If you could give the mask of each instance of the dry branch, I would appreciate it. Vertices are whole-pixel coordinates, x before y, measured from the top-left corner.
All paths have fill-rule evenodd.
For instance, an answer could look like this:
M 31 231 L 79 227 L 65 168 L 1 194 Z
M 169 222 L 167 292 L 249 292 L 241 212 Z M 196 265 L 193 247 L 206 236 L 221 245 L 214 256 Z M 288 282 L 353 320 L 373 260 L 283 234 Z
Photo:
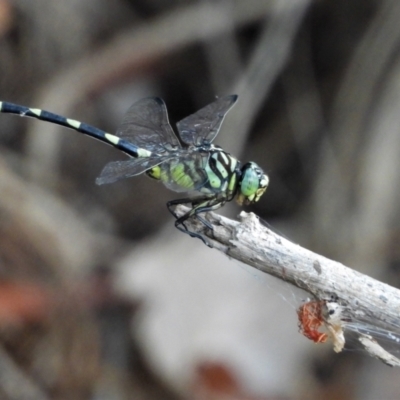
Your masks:
M 213 232 L 208 230 L 198 221 L 193 219 L 185 223 L 189 229 L 207 236 L 208 240 L 213 247 L 223 252 L 228 256 L 292 284 L 297 287 L 305 290 L 319 301 L 330 302 L 335 301 L 340 307 L 340 319 L 343 324 L 342 328 L 363 324 L 376 331 L 385 332 L 390 336 L 398 338 L 400 333 L 400 291 L 397 289 L 351 269 L 338 262 L 326 258 L 302 247 L 280 236 L 266 227 L 262 226 L 255 215 L 242 212 L 240 216 L 240 222 L 234 221 L 220 215 L 208 212 L 204 217 L 214 228 Z M 181 215 L 188 209 L 180 206 L 177 210 L 177 215 Z M 391 365 L 400 365 L 386 360 L 381 360 Z M 324 321 L 330 325 L 329 317 Z M 358 332 L 361 337 L 363 332 Z M 378 355 L 368 352 L 374 356 Z

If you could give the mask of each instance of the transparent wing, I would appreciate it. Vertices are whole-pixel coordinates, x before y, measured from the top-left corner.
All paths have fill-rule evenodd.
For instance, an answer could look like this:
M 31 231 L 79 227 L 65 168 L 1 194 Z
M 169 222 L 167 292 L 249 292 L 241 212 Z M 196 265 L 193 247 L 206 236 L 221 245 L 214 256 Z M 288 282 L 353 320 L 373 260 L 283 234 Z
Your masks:
M 171 155 L 165 156 L 158 156 L 140 158 L 132 158 L 128 160 L 118 161 L 111 162 L 106 165 L 99 176 L 96 180 L 96 184 L 100 185 L 105 184 L 112 183 L 118 180 L 138 175 L 151 168 L 162 163 L 171 158 Z
M 219 132 L 222 123 L 225 116 L 237 100 L 238 96 L 236 95 L 231 95 L 222 97 L 193 114 L 185 118 L 177 123 L 178 131 L 183 142 L 189 145 L 194 145 L 199 146 L 206 142 L 211 143 Z
M 190 192 L 197 191 L 206 184 L 208 180 L 208 176 L 204 168 L 208 158 L 208 155 L 203 155 L 199 153 L 190 153 L 172 158 L 166 161 L 160 166 L 162 173 L 166 178 L 163 182 L 166 187 L 171 190 L 177 192 Z
M 119 128 L 116 133 L 118 137 L 123 138 L 141 148 L 144 148 L 153 152 L 163 153 L 164 151 L 173 150 L 176 148 L 181 148 L 180 144 L 168 121 L 168 116 L 166 106 L 163 100 L 157 97 L 141 99 L 131 106 L 127 112 Z

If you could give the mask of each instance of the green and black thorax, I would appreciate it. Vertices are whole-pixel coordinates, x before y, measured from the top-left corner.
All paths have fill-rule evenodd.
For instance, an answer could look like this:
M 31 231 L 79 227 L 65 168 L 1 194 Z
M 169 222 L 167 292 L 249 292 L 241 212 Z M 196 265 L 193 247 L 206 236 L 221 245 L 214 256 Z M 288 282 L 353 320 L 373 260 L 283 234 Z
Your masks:
M 176 191 L 192 192 L 196 191 L 203 194 L 212 196 L 218 194 L 223 194 L 229 202 L 235 196 L 238 186 L 239 179 L 241 174 L 239 161 L 221 148 L 211 144 L 209 145 L 185 149 L 186 154 L 192 154 L 191 159 L 183 159 L 178 157 L 155 167 L 147 171 L 147 175 L 154 179 L 159 180 L 168 186 L 177 185 L 170 188 Z M 197 184 L 202 181 L 202 185 Z

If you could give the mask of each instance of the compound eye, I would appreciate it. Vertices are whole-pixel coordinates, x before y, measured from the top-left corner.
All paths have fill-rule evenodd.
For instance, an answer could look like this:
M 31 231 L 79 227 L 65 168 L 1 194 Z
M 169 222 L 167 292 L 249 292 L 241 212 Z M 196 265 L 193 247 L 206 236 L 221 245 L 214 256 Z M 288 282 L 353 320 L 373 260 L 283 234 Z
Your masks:
M 257 202 L 265 191 L 268 185 L 269 180 L 267 176 L 263 172 L 255 163 L 249 161 L 242 169 L 242 175 L 241 177 L 239 191 L 237 195 L 237 202 L 241 205 L 246 205 L 251 204 Z
M 241 183 L 241 193 L 246 197 L 250 197 L 255 194 L 257 190 L 259 187 L 259 177 L 256 170 L 253 168 L 248 168 L 244 171 Z

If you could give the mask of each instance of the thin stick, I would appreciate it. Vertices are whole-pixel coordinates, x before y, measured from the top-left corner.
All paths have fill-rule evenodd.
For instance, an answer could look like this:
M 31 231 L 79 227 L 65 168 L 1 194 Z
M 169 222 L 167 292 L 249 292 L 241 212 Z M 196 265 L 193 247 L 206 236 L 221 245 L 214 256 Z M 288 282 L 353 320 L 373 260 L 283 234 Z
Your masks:
M 318 300 L 328 302 L 334 302 L 340 305 L 342 328 L 350 327 L 361 335 L 365 325 L 365 334 L 368 326 L 373 331 L 378 331 L 399 339 L 400 331 L 400 291 L 397 289 L 351 269 L 338 262 L 326 258 L 289 241 L 260 224 L 258 219 L 254 214 L 242 212 L 240 216 L 240 222 L 234 221 L 220 215 L 212 213 L 208 213 L 202 216 L 213 225 L 213 232 L 204 228 L 204 224 L 192 219 L 186 223 L 189 229 L 207 236 L 208 240 L 214 247 L 230 257 L 235 259 L 292 284 L 306 291 Z M 184 207 L 179 207 L 176 213 L 180 215 L 188 209 Z M 329 317 L 324 321 L 329 324 Z M 400 365 L 393 362 L 389 365 Z M 355 326 L 361 327 L 359 332 Z

